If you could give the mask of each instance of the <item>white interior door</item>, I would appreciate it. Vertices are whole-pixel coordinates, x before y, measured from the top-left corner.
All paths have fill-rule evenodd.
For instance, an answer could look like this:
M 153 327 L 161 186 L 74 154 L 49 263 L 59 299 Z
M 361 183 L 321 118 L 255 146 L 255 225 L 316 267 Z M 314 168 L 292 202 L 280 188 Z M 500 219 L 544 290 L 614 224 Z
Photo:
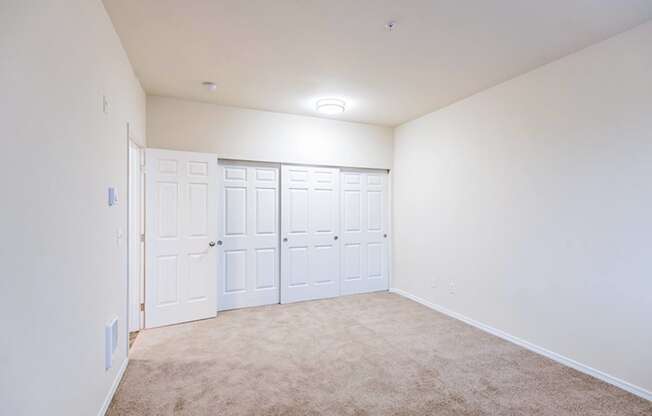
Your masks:
M 339 169 L 316 167 L 282 165 L 281 226 L 282 243 L 281 252 L 281 302 L 283 303 L 339 296 L 340 262 L 338 233 L 339 229 Z
M 347 170 L 341 172 L 341 203 L 342 221 L 341 226 L 342 248 L 341 294 L 349 294 L 388 290 L 389 285 L 388 274 L 387 214 L 387 173 L 383 171 L 361 170 Z
M 220 254 L 218 282 L 218 309 L 222 310 L 278 303 L 280 294 L 279 283 L 279 166 L 270 164 L 220 161 L 218 177 L 220 181 L 220 200 L 219 219 L 220 238 L 218 242 Z
M 214 246 L 217 235 L 217 155 L 155 149 L 146 149 L 146 264 L 145 323 L 147 328 L 212 317 L 217 313 L 217 250 Z

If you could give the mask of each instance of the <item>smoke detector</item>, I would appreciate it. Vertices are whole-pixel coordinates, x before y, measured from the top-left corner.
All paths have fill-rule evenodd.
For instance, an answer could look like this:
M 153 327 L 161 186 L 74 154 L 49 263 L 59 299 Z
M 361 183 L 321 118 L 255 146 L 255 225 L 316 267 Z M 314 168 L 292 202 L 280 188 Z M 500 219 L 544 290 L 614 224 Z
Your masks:
M 390 32 L 391 32 L 396 28 L 397 24 L 397 22 L 392 20 L 392 21 L 387 22 L 385 25 L 386 30 Z
M 209 91 L 212 92 L 216 91 L 217 87 L 217 86 L 215 83 L 207 81 L 203 82 L 202 81 L 202 85 Z

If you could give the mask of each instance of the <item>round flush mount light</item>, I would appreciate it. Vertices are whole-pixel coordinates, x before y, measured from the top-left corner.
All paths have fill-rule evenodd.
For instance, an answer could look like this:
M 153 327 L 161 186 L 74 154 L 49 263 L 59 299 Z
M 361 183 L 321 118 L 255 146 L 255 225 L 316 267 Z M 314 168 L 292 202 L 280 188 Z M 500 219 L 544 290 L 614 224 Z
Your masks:
M 342 99 L 329 98 L 325 98 L 317 101 L 316 106 L 317 111 L 323 114 L 332 115 L 341 113 L 345 112 L 346 104 Z
M 216 91 L 217 87 L 217 86 L 215 83 L 207 81 L 203 82 L 202 81 L 202 85 L 209 91 L 212 92 Z

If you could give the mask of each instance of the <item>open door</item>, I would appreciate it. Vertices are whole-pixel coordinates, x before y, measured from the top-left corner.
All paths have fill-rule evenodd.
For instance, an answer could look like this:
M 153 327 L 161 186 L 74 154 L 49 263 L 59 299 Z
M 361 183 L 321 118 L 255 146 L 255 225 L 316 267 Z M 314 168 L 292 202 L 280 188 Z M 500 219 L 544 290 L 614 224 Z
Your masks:
M 217 155 L 210 154 L 154 149 L 146 149 L 146 257 L 145 324 L 148 328 L 213 317 L 217 311 L 217 250 L 215 246 L 217 238 Z

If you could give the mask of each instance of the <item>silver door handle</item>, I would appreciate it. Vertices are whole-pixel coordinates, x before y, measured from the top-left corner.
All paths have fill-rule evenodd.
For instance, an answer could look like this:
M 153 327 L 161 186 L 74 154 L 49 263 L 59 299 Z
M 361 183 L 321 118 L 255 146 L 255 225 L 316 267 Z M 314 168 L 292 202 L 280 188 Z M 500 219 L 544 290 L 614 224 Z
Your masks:
M 286 237 L 282 239 L 283 242 L 287 242 L 288 240 L 288 238 Z
M 339 237 L 338 236 L 334 236 L 334 240 L 338 240 Z
M 386 238 L 387 238 L 387 234 L 384 234 L 383 237 Z
M 217 244 L 213 241 L 210 241 L 209 244 L 210 247 L 213 247 Z
M 223 241 L 222 240 L 218 240 L 217 243 L 217 245 L 221 246 L 223 243 Z

